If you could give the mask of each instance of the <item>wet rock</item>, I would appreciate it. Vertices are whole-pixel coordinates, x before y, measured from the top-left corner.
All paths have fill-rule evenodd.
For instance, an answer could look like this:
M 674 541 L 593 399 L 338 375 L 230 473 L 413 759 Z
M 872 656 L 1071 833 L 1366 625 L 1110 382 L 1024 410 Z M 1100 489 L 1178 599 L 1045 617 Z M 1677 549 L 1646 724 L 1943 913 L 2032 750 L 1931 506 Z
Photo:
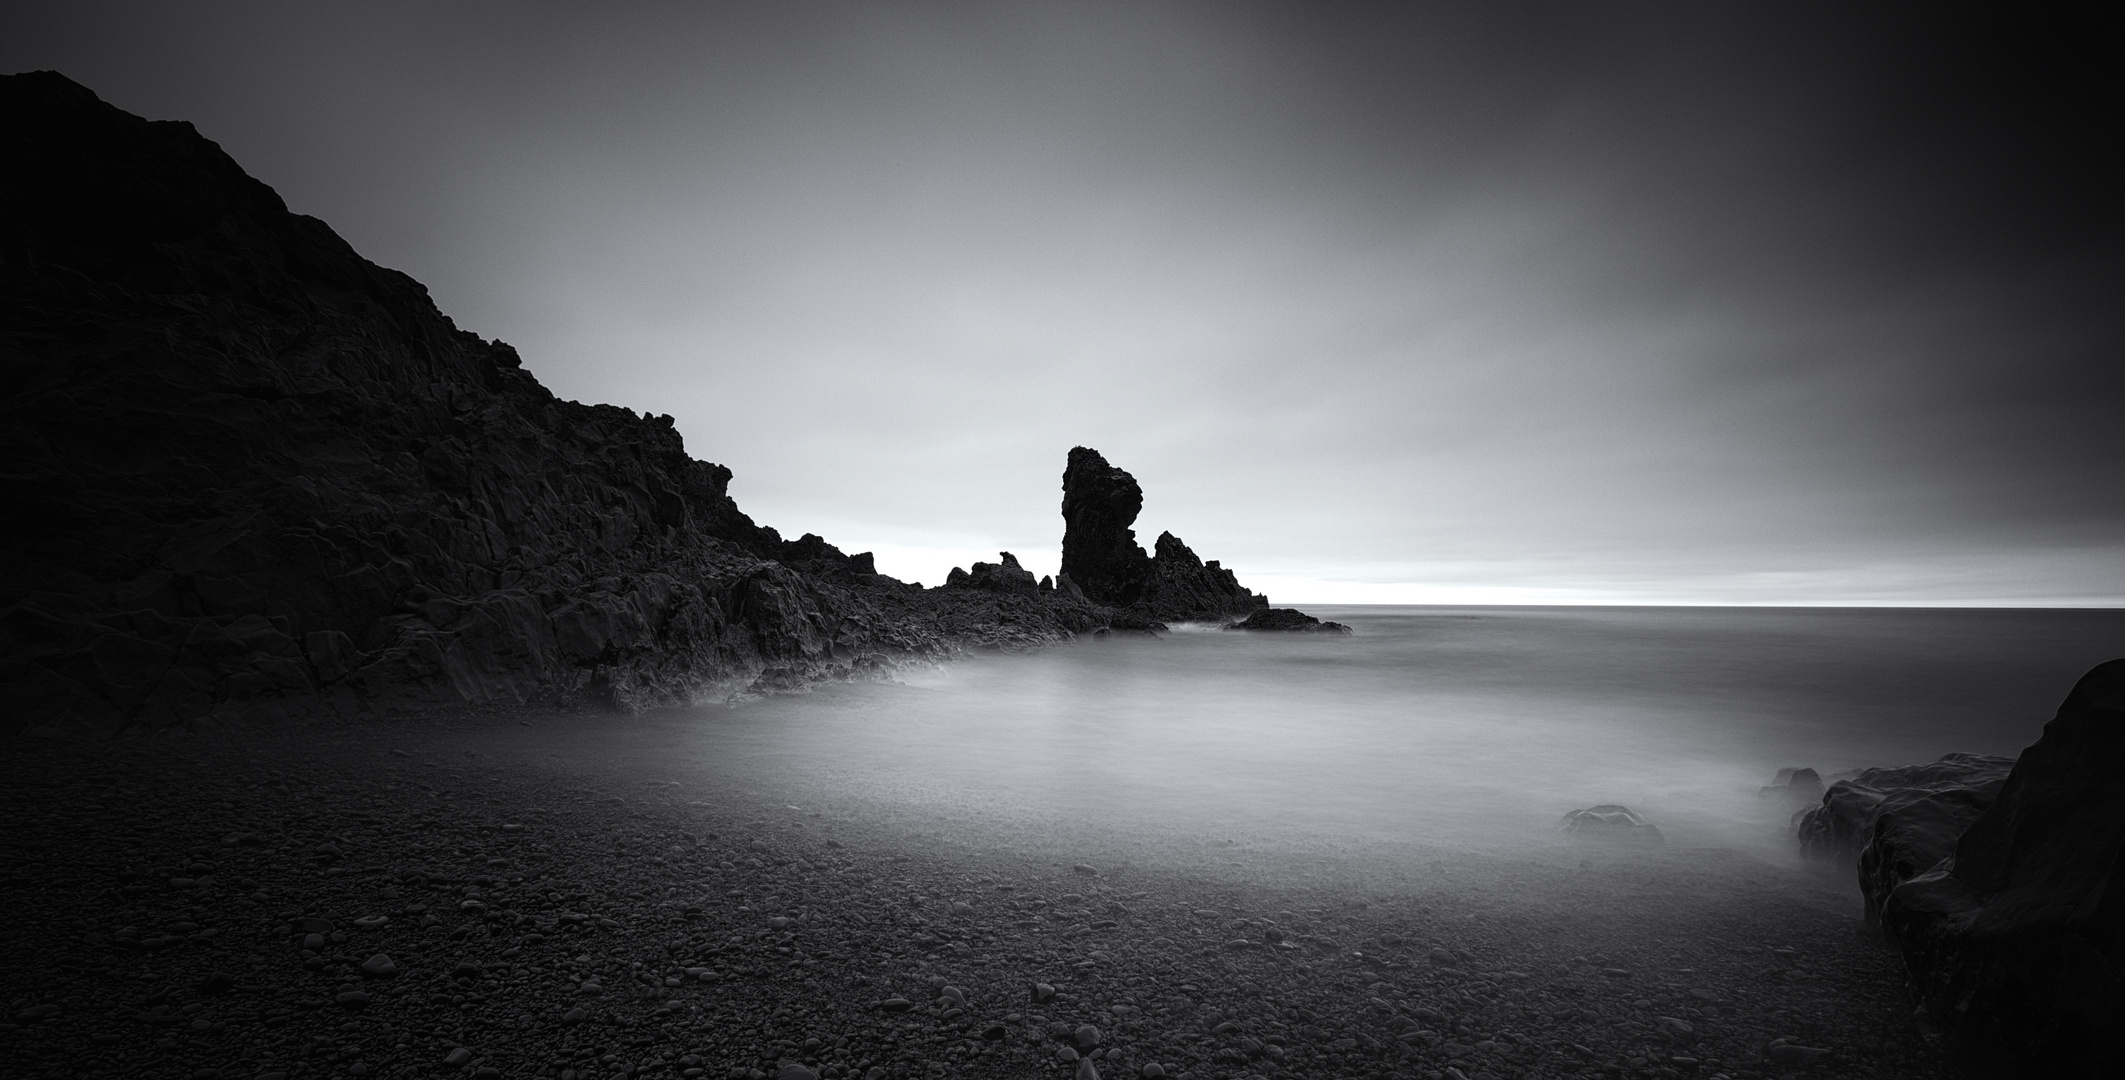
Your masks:
M 1997 796 L 2015 759 L 1998 756 L 1952 753 L 1926 765 L 1868 769 L 1850 778 L 1832 783 L 1823 793 L 1820 804 L 1806 811 L 1796 821 L 1796 832 L 1803 855 L 1829 860 L 1855 858 L 1872 840 L 1875 821 L 1884 812 L 1894 811 L 1940 792 L 1962 792 L 1949 801 L 1981 809 Z M 1950 803 L 1942 803 L 1929 812 L 1947 812 Z
M 1576 841 L 1652 846 L 1664 844 L 1664 838 L 1658 828 L 1627 807 L 1616 804 L 1604 804 L 1564 814 L 1560 829 L 1567 838 Z

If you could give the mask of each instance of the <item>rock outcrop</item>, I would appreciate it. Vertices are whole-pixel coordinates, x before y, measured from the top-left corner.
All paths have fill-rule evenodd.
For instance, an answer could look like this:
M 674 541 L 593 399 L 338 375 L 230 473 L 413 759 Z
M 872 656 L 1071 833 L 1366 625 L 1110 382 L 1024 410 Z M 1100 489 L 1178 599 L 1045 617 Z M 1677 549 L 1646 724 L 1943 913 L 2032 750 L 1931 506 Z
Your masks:
M 299 215 L 188 124 L 135 118 L 54 72 L 0 77 L 0 368 L 6 523 L 0 530 L 0 731 L 52 728 L 105 732 L 309 711 L 387 710 L 535 700 L 644 707 L 860 675 L 973 647 L 1038 645 L 1111 624 L 1106 608 L 1078 597 L 1021 590 L 918 589 L 878 574 L 868 554 L 847 555 L 816 535 L 789 541 L 743 514 L 728 496 L 729 469 L 688 457 L 672 418 L 559 400 L 525 370 L 513 348 L 457 329 L 412 278 L 367 262 L 320 220 Z
M 1887 935 L 1900 948 L 1926 1008 L 1981 1050 L 1994 1052 L 2032 1076 L 2125 1076 L 2125 834 L 2125 659 L 2099 665 L 2078 682 L 2036 743 L 2019 756 L 1998 792 L 1949 846 L 1941 841 L 1962 813 L 1960 807 L 1906 808 L 1907 822 L 1878 821 L 1868 854 L 1880 863 L 1920 869 L 1908 877 L 1886 872 L 1861 881 Z
M 1972 806 L 1971 817 L 1988 805 L 2004 783 L 2015 759 L 1999 756 L 1952 753 L 1925 765 L 1867 769 L 1848 779 L 1838 780 L 1822 792 L 1820 803 L 1796 816 L 1796 830 L 1802 853 L 1811 858 L 1831 860 L 1855 858 L 1870 847 L 1878 820 L 1885 814 L 1896 814 L 1915 804 L 1929 802 L 1918 816 L 1937 815 L 1954 806 Z
M 1153 554 L 1146 554 L 1136 541 L 1133 525 L 1142 508 L 1142 490 L 1129 473 L 1108 463 L 1096 450 L 1078 446 L 1070 451 L 1063 479 L 1062 515 L 1066 521 L 1060 573 L 1092 602 L 1135 610 L 1148 618 L 1163 620 L 1217 619 L 1248 614 L 1268 606 L 1267 597 L 1248 592 L 1217 560 L 1205 562 L 1169 531 L 1158 536 Z
M 1226 626 L 1226 630 L 1285 632 L 1322 632 L 1348 634 L 1352 632 L 1348 626 L 1331 621 L 1324 621 L 1294 609 L 1284 608 L 1269 608 L 1255 612 L 1244 619 Z

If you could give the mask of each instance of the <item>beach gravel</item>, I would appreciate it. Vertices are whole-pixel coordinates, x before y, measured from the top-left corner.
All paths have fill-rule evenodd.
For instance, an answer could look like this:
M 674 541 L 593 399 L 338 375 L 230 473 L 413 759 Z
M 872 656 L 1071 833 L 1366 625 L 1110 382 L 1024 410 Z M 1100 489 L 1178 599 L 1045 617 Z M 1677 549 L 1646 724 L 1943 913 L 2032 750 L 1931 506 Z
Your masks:
M 698 1078 L 1135 1077 L 1943 1077 L 1955 1075 L 1911 1012 L 1894 959 L 1852 915 L 1764 884 L 1775 877 L 1728 854 L 1666 850 L 1548 860 L 1453 858 L 1300 876 L 1141 864 L 1102 850 L 1080 863 L 1000 850 L 973 853 L 736 793 L 713 805 L 688 805 L 646 784 L 464 756 L 461 730 L 409 723 L 338 734 L 166 736 L 143 742 L 26 743 L 10 769 L 0 873 L 9 901 L 0 947 L 11 998 L 0 1021 L 0 1057 L 15 1077 L 649 1076 Z

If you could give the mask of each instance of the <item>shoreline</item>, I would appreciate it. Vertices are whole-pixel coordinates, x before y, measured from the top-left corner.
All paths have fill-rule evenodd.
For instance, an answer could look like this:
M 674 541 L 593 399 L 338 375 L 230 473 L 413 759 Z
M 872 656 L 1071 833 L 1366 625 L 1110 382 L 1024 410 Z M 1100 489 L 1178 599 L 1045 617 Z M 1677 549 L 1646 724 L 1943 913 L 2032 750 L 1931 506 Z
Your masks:
M 5 858 L 18 913 L 1 948 L 20 985 L 0 1045 L 25 1075 L 262 1076 L 747 1076 L 798 1061 L 826 1076 L 1073 1076 L 1058 1054 L 1086 1023 L 1098 1027 L 1101 1075 L 1283 1076 L 1510 1077 L 1625 1076 L 1953 1077 L 1934 1039 L 1915 1025 L 1897 958 L 1859 921 L 1856 889 L 1711 848 L 1635 853 L 1575 848 L 1507 856 L 1378 845 L 1304 854 L 1166 836 L 1133 847 L 1059 825 L 1041 836 L 1000 833 L 923 806 L 898 819 L 858 803 L 790 802 L 779 788 L 678 791 L 616 752 L 607 760 L 538 758 L 545 733 L 624 732 L 625 719 L 496 709 L 465 717 L 171 734 L 119 743 L 26 744 L 17 761 Z M 1810 1067 L 1765 1060 L 1777 1038 L 1831 1053 Z M 306 958 L 293 924 L 324 918 L 338 935 Z M 938 984 L 965 992 L 960 1015 L 932 1009 Z M 388 955 L 397 973 L 364 976 L 361 964 Z M 1056 999 L 1032 1001 L 1035 982 L 1059 988 Z

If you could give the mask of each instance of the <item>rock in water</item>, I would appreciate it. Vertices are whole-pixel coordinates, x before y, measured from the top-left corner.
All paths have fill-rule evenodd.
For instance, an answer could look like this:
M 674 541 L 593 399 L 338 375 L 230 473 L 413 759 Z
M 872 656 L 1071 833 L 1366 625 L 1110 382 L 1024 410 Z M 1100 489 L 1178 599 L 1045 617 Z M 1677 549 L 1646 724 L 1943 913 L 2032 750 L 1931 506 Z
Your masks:
M 1141 488 L 1129 473 L 1108 463 L 1096 450 L 1078 446 L 1070 451 L 1063 479 L 1062 515 L 1066 523 L 1058 588 L 1066 581 L 1092 601 L 1137 611 L 1149 618 L 1167 620 L 1207 619 L 1246 614 L 1267 607 L 1267 598 L 1240 587 L 1235 575 L 1215 561 L 1204 562 L 1176 536 L 1163 532 L 1155 543 L 1155 554 L 1147 555 L 1138 544 L 1132 527 L 1144 503 Z
M 1282 608 L 1272 608 L 1256 612 L 1245 619 L 1226 626 L 1226 630 L 1296 632 L 1324 632 L 1348 634 L 1352 632 L 1349 627 L 1332 621 L 1326 622 L 1294 609 Z
M 1995 798 L 1953 845 L 1952 854 L 1881 896 L 1869 894 L 1886 932 L 1900 949 L 1928 1010 L 1979 1047 L 2000 1052 L 2035 1076 L 2125 1076 L 2125 660 L 2114 660 L 2094 668 L 2078 682 L 2038 740 L 2021 755 Z
M 1797 817 L 1796 831 L 1803 854 L 1813 858 L 1834 859 L 1855 857 L 1870 844 L 1877 817 L 1942 792 L 1963 792 L 1951 800 L 1971 804 L 1978 811 L 1988 805 L 2004 783 L 2015 759 L 2000 756 L 1951 753 L 1927 765 L 1869 769 L 1852 778 L 1831 784 L 1823 793 L 1820 804 Z
M 1578 841 L 1634 844 L 1652 846 L 1665 844 L 1660 830 L 1628 807 L 1615 804 L 1604 804 L 1567 813 L 1561 823 L 1561 830 L 1567 838 Z

